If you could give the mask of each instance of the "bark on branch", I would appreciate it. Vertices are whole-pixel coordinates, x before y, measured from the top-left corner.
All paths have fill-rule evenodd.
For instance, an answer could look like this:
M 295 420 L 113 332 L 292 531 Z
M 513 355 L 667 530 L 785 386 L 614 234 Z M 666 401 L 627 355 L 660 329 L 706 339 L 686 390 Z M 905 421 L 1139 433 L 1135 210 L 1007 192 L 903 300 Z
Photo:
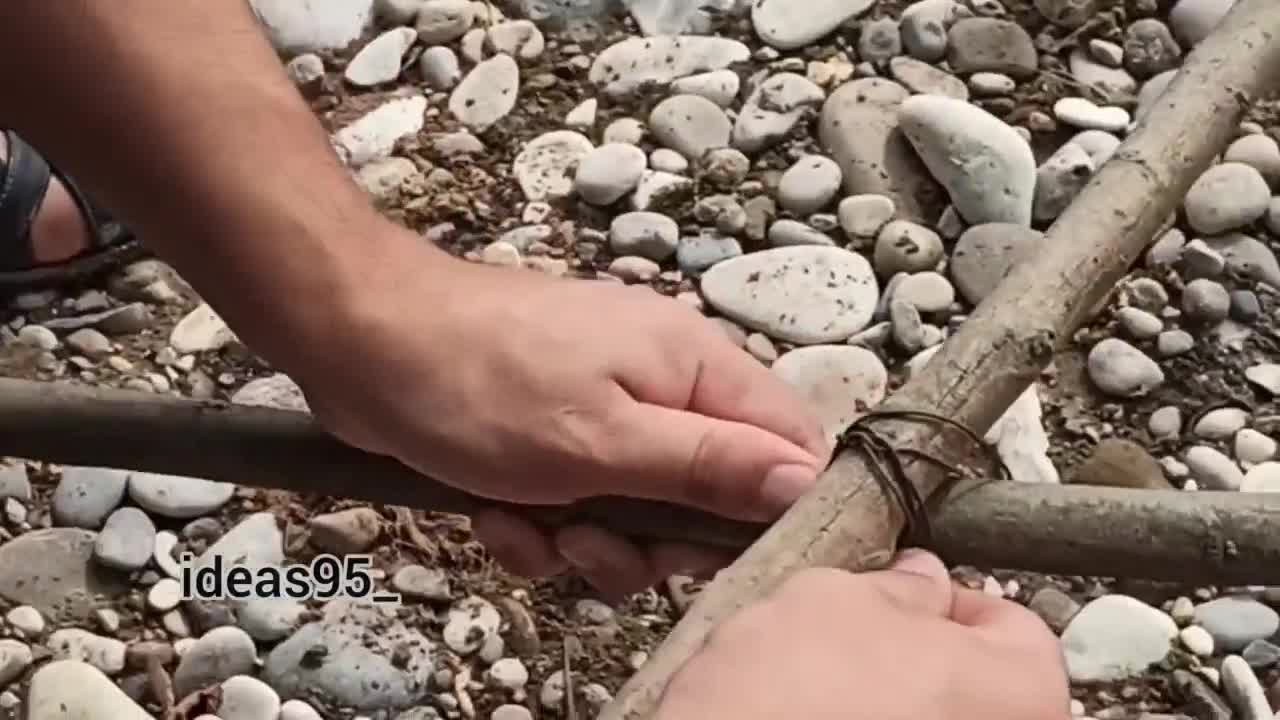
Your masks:
M 251 486 L 356 499 L 439 512 L 469 514 L 488 502 L 414 472 L 399 463 L 345 446 L 322 431 L 306 413 L 196 401 L 79 385 L 0 379 L 0 455 L 72 465 L 100 466 L 202 478 Z M 935 550 L 952 563 L 1063 574 L 1127 577 L 1209 584 L 1280 584 L 1280 494 L 1213 493 L 984 482 L 956 487 L 939 500 L 933 519 Z M 596 523 L 643 540 L 682 541 L 741 551 L 761 535 L 766 528 L 662 503 L 605 497 L 564 508 L 511 508 L 550 528 L 575 520 Z

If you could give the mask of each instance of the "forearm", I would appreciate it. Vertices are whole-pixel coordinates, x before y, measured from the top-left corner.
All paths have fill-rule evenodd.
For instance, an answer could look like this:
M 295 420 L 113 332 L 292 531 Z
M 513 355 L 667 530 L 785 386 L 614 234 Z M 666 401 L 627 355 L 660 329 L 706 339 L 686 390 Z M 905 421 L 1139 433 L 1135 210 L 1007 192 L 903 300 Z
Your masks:
M 309 325 L 326 322 L 322 302 L 340 302 L 367 273 L 376 272 L 383 255 L 397 254 L 406 234 L 377 231 L 387 227 L 334 155 L 323 129 L 292 85 L 243 0 L 7 0 L 0 4 L 0 68 L 5 68 L 0 124 L 17 130 L 127 222 L 147 245 L 175 265 L 248 342 L 271 358 L 309 335 Z M 281 325 L 296 331 L 285 338 L 274 329 Z

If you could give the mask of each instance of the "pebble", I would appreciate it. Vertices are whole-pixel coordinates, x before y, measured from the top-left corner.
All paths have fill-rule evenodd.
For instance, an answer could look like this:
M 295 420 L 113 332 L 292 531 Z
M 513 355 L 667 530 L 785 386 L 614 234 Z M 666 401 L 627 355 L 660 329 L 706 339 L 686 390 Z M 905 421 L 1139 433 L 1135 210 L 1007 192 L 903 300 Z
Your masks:
M 1224 659 L 1221 666 L 1221 682 L 1225 695 L 1237 712 L 1241 720 L 1270 720 L 1274 715 L 1261 684 L 1253 670 L 1244 659 L 1237 655 L 1231 655 Z
M 1272 188 L 1280 182 L 1280 144 L 1266 134 L 1251 134 L 1237 139 L 1228 147 L 1223 156 L 1224 163 L 1238 163 L 1247 165 L 1257 170 Z
M 451 93 L 448 104 L 449 112 L 471 131 L 478 133 L 487 129 L 509 114 L 515 107 L 519 90 L 519 70 L 515 60 L 507 54 L 498 54 L 474 67 Z
M 946 202 L 945 193 L 928 172 L 899 127 L 900 110 L 910 95 L 900 84 L 880 78 L 863 78 L 844 84 L 832 93 L 823 106 L 819 122 L 819 136 L 822 146 L 841 168 L 847 195 L 876 194 L 889 198 L 894 204 L 899 218 L 928 225 Z
M 1034 5 L 1041 15 L 1054 24 L 1066 28 L 1074 29 L 1084 24 L 1094 15 L 1097 9 L 1096 0 L 1034 0 Z
M 609 237 L 611 249 L 618 255 L 635 255 L 659 262 L 664 261 L 675 253 L 679 239 L 679 228 L 676 222 L 667 216 L 651 212 L 631 212 L 616 217 L 611 223 Z
M 1178 39 L 1188 48 L 1195 46 L 1210 34 L 1215 27 L 1219 24 L 1233 4 L 1233 0 L 1178 0 L 1169 11 L 1169 22 Z
M 1149 312 L 1135 307 L 1123 307 L 1116 312 L 1116 319 L 1128 335 L 1136 340 L 1148 340 L 1156 337 L 1163 331 L 1164 325 L 1162 320 Z
M 52 661 L 42 666 L 32 675 L 26 698 L 27 718 L 70 718 L 124 720 L 153 720 L 151 714 L 145 711 L 103 673 L 88 663 L 70 659 Z
M 26 605 L 20 605 L 10 610 L 5 616 L 5 620 L 14 628 L 28 637 L 34 637 L 43 633 L 46 625 L 44 618 L 37 609 Z M 0 685 L 7 684 L 8 680 L 0 679 Z
M 94 530 L 101 528 L 107 517 L 122 502 L 128 481 L 128 472 L 113 469 L 71 466 L 63 469 L 61 478 L 52 496 L 52 511 L 54 522 L 59 525 L 77 527 Z
M 677 246 L 676 255 L 677 265 L 681 271 L 690 274 L 698 274 L 725 260 L 743 255 L 743 251 L 739 241 L 735 238 L 715 233 L 702 233 L 698 235 L 681 237 Z
M 0 686 L 8 686 L 20 677 L 25 670 L 32 664 L 34 658 L 31 648 L 25 643 L 10 639 L 2 639 L 0 643 Z
M 440 45 L 449 43 L 462 37 L 472 26 L 475 21 L 475 13 L 470 0 L 426 0 L 416 15 L 416 29 L 419 40 L 427 46 Z
M 670 84 L 670 93 L 677 95 L 687 94 L 701 96 L 724 108 L 730 107 L 736 99 L 741 89 L 741 81 L 738 74 L 730 70 L 717 70 L 677 79 Z
M 1036 179 L 1036 167 L 1031 148 L 1011 127 L 981 108 L 953 98 L 917 94 L 902 102 L 899 118 L 903 132 L 937 181 L 946 189 L 955 207 L 970 224 L 1001 222 L 1030 226 Z
M 1203 627 L 1193 625 L 1182 629 L 1179 633 L 1179 638 L 1184 647 L 1195 655 L 1204 658 L 1212 657 L 1214 650 L 1214 639 Z
M 360 37 L 369 25 L 373 15 L 373 0 L 356 0 L 339 3 L 298 3 L 291 0 L 250 0 L 254 13 L 264 27 L 273 46 L 280 52 L 291 55 L 304 52 L 316 52 L 324 50 L 341 50 Z
M 1119 139 L 1110 133 L 1100 130 L 1083 130 L 1072 137 L 1068 142 L 1080 146 L 1089 156 L 1095 169 L 1101 167 L 1106 161 L 1110 159 L 1121 143 Z
M 899 22 L 891 17 L 886 17 L 868 21 L 862 24 L 861 30 L 858 41 L 858 56 L 865 62 L 880 65 L 901 54 L 902 50 L 902 43 Z
M 900 300 L 908 303 L 922 313 L 939 313 L 950 307 L 955 302 L 955 290 L 946 277 L 936 272 L 927 271 L 913 273 L 902 279 L 896 286 L 892 295 L 895 300 Z
M 1243 658 L 1253 669 L 1266 669 L 1280 663 L 1280 647 L 1266 640 L 1259 639 L 1251 642 L 1240 652 Z
M 973 94 L 981 96 L 1003 96 L 1012 94 L 1016 89 L 1017 85 L 1014 79 L 1001 73 L 979 72 L 969 76 L 968 87 Z
M 1226 259 L 1201 239 L 1193 239 L 1181 248 L 1177 262 L 1178 267 L 1184 279 L 1191 280 L 1203 278 L 1212 278 L 1220 276 L 1226 267 Z
M 892 77 L 913 93 L 938 95 L 950 97 L 964 101 L 969 101 L 969 89 L 965 82 L 953 75 L 929 64 L 910 57 L 900 55 L 889 60 L 889 69 Z
M 1194 347 L 1195 341 L 1192 335 L 1186 331 L 1179 329 L 1162 332 L 1157 339 L 1157 355 L 1162 358 L 1170 358 L 1190 352 Z
M 1120 680 L 1140 674 L 1150 666 L 1164 659 L 1178 634 L 1178 628 L 1169 616 L 1131 597 L 1120 595 L 1104 595 L 1087 604 L 1071 621 L 1063 632 L 1061 638 L 1069 675 L 1073 682 L 1090 682 Z
M 1228 268 L 1241 276 L 1270 285 L 1273 289 L 1280 290 L 1280 264 L 1268 246 L 1255 238 L 1239 233 L 1229 233 L 1218 237 L 1206 238 L 1205 242 L 1225 258 Z
M 952 0 L 919 0 L 906 8 L 901 15 L 901 37 L 904 48 L 910 56 L 925 62 L 938 62 L 946 56 L 948 44 L 947 28 L 959 15 L 962 6 Z
M 1182 58 L 1182 49 L 1165 23 L 1156 18 L 1142 18 L 1131 23 L 1124 33 L 1124 55 L 1125 65 L 1132 74 L 1139 78 L 1146 78 L 1177 68 Z
M 951 255 L 949 268 L 955 287 L 970 304 L 977 305 L 990 294 L 1017 264 L 1029 259 L 1039 252 L 1044 236 L 1041 232 L 1022 225 L 1003 223 L 985 223 L 969 227 L 959 238 Z
M 450 91 L 461 81 L 463 75 L 457 54 L 450 48 L 445 46 L 434 46 L 426 49 L 419 58 L 419 70 L 429 87 L 437 91 Z
M 1280 462 L 1273 462 L 1269 461 L 1258 464 L 1251 468 L 1240 483 L 1239 490 L 1243 492 L 1280 492 Z
M 526 144 L 513 162 L 512 171 L 528 201 L 538 201 L 569 196 L 574 186 L 573 174 L 579 164 L 594 148 L 590 140 L 580 133 L 567 130 L 559 130 L 543 134 Z
M 1271 198 L 1270 189 L 1263 175 L 1252 166 L 1239 162 L 1225 162 L 1209 169 L 1194 182 L 1185 197 L 1184 208 L 1188 222 L 1195 231 L 1209 235 L 1215 235 L 1251 224 L 1262 217 L 1266 212 Z
M 1121 132 L 1128 128 L 1131 121 L 1129 113 L 1122 108 L 1114 106 L 1099 106 L 1085 98 L 1077 97 L 1066 97 L 1056 101 L 1053 107 L 1054 116 L 1058 121 L 1074 127 L 1087 130 L 1091 129 L 1112 132 Z
M 769 242 L 774 247 L 778 247 L 802 245 L 818 245 L 831 246 L 835 244 L 830 236 L 804 223 L 789 219 L 777 220 L 770 227 L 768 233 Z
M 689 161 L 678 153 L 667 148 L 658 148 L 650 155 L 648 160 L 649 166 L 658 171 L 677 174 L 686 172 L 690 166 Z
M 639 256 L 625 256 L 617 258 L 610 263 L 608 273 L 628 283 L 649 283 L 661 274 L 661 267 L 653 261 Z
M 200 479 L 150 473 L 134 472 L 129 475 L 128 486 L 130 498 L 149 512 L 169 518 L 188 519 L 211 514 L 226 504 L 235 493 L 235 485 L 231 483 L 216 482 Z
M 126 645 L 117 639 L 100 636 L 78 628 L 63 628 L 51 633 L 45 644 L 52 652 L 55 659 L 71 659 L 87 663 L 108 675 L 118 674 L 125 668 Z
M 1230 297 L 1228 291 L 1218 282 L 1207 279 L 1192 280 L 1183 290 L 1182 308 L 1185 315 L 1192 319 L 1207 323 L 1217 323 L 1227 318 L 1230 308 Z
M 962 74 L 977 72 L 995 72 L 1005 74 L 1017 79 L 1026 78 L 1034 74 L 1038 67 L 1037 55 L 1034 44 L 1027 31 L 1015 22 L 995 18 L 973 17 L 958 20 L 949 28 L 947 60 L 953 71 Z
M 854 240 L 876 237 L 884 226 L 892 219 L 895 213 L 895 206 L 892 199 L 883 195 L 865 194 L 846 197 L 840 202 L 837 213 L 840 225 L 849 239 Z
M 464 656 L 475 652 L 481 648 L 487 638 L 498 633 L 501 622 L 501 616 L 493 605 L 482 598 L 472 596 L 457 603 L 448 613 L 448 621 L 442 633 L 445 644 L 456 653 Z
M 1188 448 L 1184 455 L 1184 460 L 1200 487 L 1210 490 L 1225 491 L 1235 491 L 1241 489 L 1244 475 L 1232 460 L 1214 448 L 1199 445 Z
M 825 95 L 820 87 L 802 75 L 785 72 L 775 74 L 760 84 L 747 98 L 733 126 L 731 137 L 732 147 L 747 153 L 758 153 L 777 143 L 787 136 L 805 114 L 808 108 L 822 103 Z
M 418 36 L 412 28 L 400 27 L 386 31 L 364 46 L 351 60 L 345 68 L 344 76 L 348 82 L 359 87 L 371 87 L 393 81 L 399 77 L 403 57 Z
M 143 511 L 134 507 L 121 507 L 110 514 L 97 537 L 94 546 L 94 559 L 104 566 L 127 572 L 138 570 L 146 566 L 151 557 L 155 543 L 156 529 L 150 517 Z
M 311 543 L 320 550 L 341 555 L 355 554 L 364 552 L 372 546 L 380 533 L 381 523 L 381 516 L 371 508 L 359 507 L 314 516 L 307 522 Z
M 303 701 L 295 699 L 291 699 L 284 702 L 281 706 L 278 720 L 323 720 L 320 714 L 310 705 Z
M 521 60 L 530 61 L 538 59 L 546 49 L 545 36 L 534 22 L 526 19 L 499 21 L 489 29 L 485 39 L 495 52 L 508 54 Z M 594 98 L 586 102 L 596 102 Z
M 643 139 L 646 131 L 643 123 L 635 118 L 623 117 L 612 122 L 606 127 L 602 140 L 606 144 L 614 143 L 638 145 Z
M 1277 442 L 1273 439 L 1262 433 L 1250 428 L 1244 428 L 1237 432 L 1234 439 L 1234 454 L 1239 462 L 1247 464 L 1258 464 L 1272 459 L 1277 453 Z
M 665 35 L 657 37 L 631 37 L 608 47 L 597 56 L 588 73 L 589 81 L 603 88 L 606 93 L 614 97 L 628 94 L 646 84 L 664 85 L 680 78 L 703 72 L 724 69 L 733 64 L 743 62 L 750 58 L 750 49 L 740 42 L 723 37 L 690 35 Z
M 218 708 L 218 720 L 277 720 L 281 713 L 281 701 L 277 693 L 269 686 L 256 678 L 245 675 L 237 675 L 223 681 L 220 687 L 221 693 L 221 702 Z
M 150 608 L 158 613 L 165 613 L 177 607 L 183 599 L 183 590 L 181 584 L 173 578 L 162 578 L 151 587 L 147 594 L 147 601 Z
M 1190 624 L 1194 621 L 1194 603 L 1189 597 L 1181 596 L 1174 600 L 1169 613 L 1179 627 L 1184 627 Z
M 579 165 L 574 180 L 574 189 L 588 203 L 603 206 L 612 204 L 636 189 L 646 169 L 647 161 L 644 151 L 634 145 L 622 144 L 605 144 L 586 154 Z
M 859 408 L 875 407 L 886 395 L 888 383 L 887 371 L 883 363 L 874 353 L 863 348 L 846 345 L 817 345 L 796 349 L 781 355 L 772 365 L 772 372 L 793 387 L 818 419 L 831 440 L 846 429 L 860 413 Z
M 544 681 L 539 693 L 539 703 L 545 710 L 556 710 L 563 706 L 564 700 L 566 683 L 563 671 L 557 670 L 549 675 Z
M 1153 412 L 1148 421 L 1148 430 L 1155 439 L 1160 439 L 1176 437 L 1181 432 L 1182 422 L 1181 410 L 1175 406 L 1164 406 Z
M 1247 323 L 1254 322 L 1262 316 L 1262 306 L 1257 294 L 1250 290 L 1239 290 L 1230 292 L 1230 309 L 1229 316 L 1238 322 Z
M 751 5 L 751 18 L 754 29 L 761 40 L 780 50 L 791 50 L 806 46 L 824 37 L 846 22 L 864 13 L 875 4 L 875 0 L 818 0 L 806 5 L 804 13 L 797 13 L 793 4 L 787 0 L 758 0 Z
M 880 276 L 888 278 L 899 272 L 915 273 L 934 270 L 945 256 L 945 248 L 938 234 L 926 227 L 905 220 L 894 220 L 885 225 L 878 235 L 873 256 L 873 265 Z
M 233 626 L 222 626 L 210 630 L 197 640 L 181 658 L 173 676 L 174 688 L 179 697 L 204 687 L 221 682 L 234 676 L 253 672 L 257 659 L 257 651 L 253 640 L 245 631 Z
M 1266 605 L 1247 597 L 1224 597 L 1196 606 L 1195 622 L 1211 634 L 1218 650 L 1229 652 L 1239 652 L 1253 641 L 1268 638 L 1280 628 L 1280 615 Z
M 1053 587 L 1049 586 L 1037 591 L 1028 602 L 1027 607 L 1037 615 L 1056 633 L 1061 634 L 1081 608 L 1080 604 L 1068 595 Z
M 753 253 L 718 263 L 704 274 L 701 280 L 701 290 L 707 302 L 723 315 L 749 328 L 780 340 L 807 345 L 842 341 L 869 325 L 879 297 L 879 287 L 870 263 L 860 255 L 841 248 L 814 245 L 777 248 Z
M 841 187 L 842 177 L 838 164 L 826 157 L 818 155 L 806 155 L 797 160 L 781 177 L 778 188 L 778 201 L 784 209 L 801 216 L 813 214 L 825 208 L 834 198 Z
M 448 574 L 438 568 L 428 568 L 421 565 L 411 564 L 400 569 L 392 576 L 391 585 L 395 591 L 407 597 L 432 601 L 449 601 L 452 597 Z
M 207 304 L 201 304 L 178 322 L 171 332 L 169 340 L 171 346 L 180 354 L 199 353 L 219 350 L 237 340 L 235 334 L 216 312 Z
M 1139 397 L 1164 383 L 1165 376 L 1159 365 L 1139 349 L 1122 340 L 1109 338 L 1099 342 L 1090 350 L 1087 360 L 1087 371 L 1095 386 L 1105 394 L 1115 397 Z
M 1048 222 L 1056 219 L 1090 180 L 1095 170 L 1094 162 L 1082 146 L 1072 142 L 1067 142 L 1039 167 L 1036 173 L 1033 208 L 1033 219 L 1039 222 Z
M 521 660 L 517 658 L 502 658 L 492 664 L 488 670 L 488 677 L 496 686 L 512 692 L 522 690 L 529 681 L 529 672 Z
M 1125 69 L 1096 62 L 1083 48 L 1077 48 L 1069 54 L 1068 62 L 1072 76 L 1080 83 L 1096 90 L 1106 97 L 1120 97 L 1134 94 L 1137 90 L 1138 83 Z
M 401 138 L 416 134 L 424 125 L 428 99 L 420 94 L 410 97 L 396 98 L 381 105 L 335 133 L 333 137 L 334 144 L 352 167 L 359 167 L 372 161 L 389 157 L 395 145 Z
M 498 706 L 490 716 L 490 720 L 533 720 L 533 716 L 530 710 L 521 705 L 509 704 Z
M 1249 367 L 1245 371 L 1245 376 L 1247 380 L 1273 396 L 1280 395 L 1280 364 L 1272 363 L 1263 363 Z
M 242 405 L 274 408 L 302 412 L 309 412 L 302 390 L 287 375 L 278 373 L 250 381 L 232 394 L 231 402 Z
M 65 338 L 65 342 L 69 348 L 89 358 L 102 358 L 114 352 L 114 348 L 110 340 L 100 332 L 91 328 L 83 328 L 72 333 Z
M 224 562 L 229 558 L 235 558 L 236 564 L 248 566 L 280 565 L 284 562 L 283 545 L 283 534 L 278 526 L 275 515 L 269 512 L 258 512 L 246 517 L 201 554 L 195 563 L 194 570 L 212 565 L 214 558 L 221 556 Z
M 1201 417 L 1193 429 L 1194 434 L 1201 438 L 1213 440 L 1225 440 L 1231 437 L 1244 428 L 1248 421 L 1249 413 L 1243 409 L 1230 407 L 1210 411 Z
M 678 152 L 691 161 L 697 160 L 709 150 L 728 146 L 733 126 L 723 110 L 713 102 L 699 95 L 677 95 L 665 99 L 654 108 L 649 117 L 649 127 L 657 141 L 667 147 Z

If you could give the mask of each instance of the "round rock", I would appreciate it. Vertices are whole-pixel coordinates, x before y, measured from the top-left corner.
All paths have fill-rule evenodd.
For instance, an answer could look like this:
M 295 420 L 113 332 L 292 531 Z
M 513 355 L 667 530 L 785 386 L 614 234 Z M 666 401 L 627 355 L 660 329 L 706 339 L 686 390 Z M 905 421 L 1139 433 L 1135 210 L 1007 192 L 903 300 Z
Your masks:
M 580 133 L 566 130 L 559 130 L 543 134 L 528 143 L 515 158 L 512 165 L 512 172 L 520 185 L 527 201 L 537 201 L 567 196 L 572 192 L 574 181 L 571 174 L 579 164 L 594 148 L 590 140 Z
M 1019 79 L 1026 78 L 1034 74 L 1038 66 L 1038 56 L 1032 39 L 1025 29 L 1014 22 L 997 18 L 973 17 L 958 20 L 948 31 L 948 63 L 955 72 L 963 74 L 978 72 L 997 72 Z
M 1251 642 L 1272 636 L 1280 627 L 1280 616 L 1276 611 L 1252 598 L 1240 597 L 1224 597 L 1196 606 L 1194 618 L 1195 623 L 1210 633 L 1218 650 L 1232 653 L 1241 651 Z
M 1260 172 L 1252 166 L 1237 162 L 1225 162 L 1209 169 L 1194 182 L 1185 198 L 1184 207 L 1188 223 L 1198 232 L 1208 235 L 1215 235 L 1251 224 L 1266 214 L 1271 197 L 1269 186 Z
M 876 271 L 883 277 L 888 278 L 899 272 L 913 273 L 934 270 L 945 255 L 945 249 L 938 234 L 926 227 L 908 221 L 898 220 L 887 223 L 879 233 L 875 247 L 873 261 Z
M 847 21 L 865 12 L 875 4 L 875 0 L 815 0 L 805 6 L 804 12 L 797 12 L 794 4 L 788 0 L 758 0 L 751 5 L 751 18 L 756 33 L 763 41 L 776 48 L 783 50 L 795 49 L 808 45 L 830 33 Z
M 949 265 L 952 278 L 958 291 L 970 304 L 977 305 L 992 292 L 1016 265 L 1034 256 L 1040 249 L 1043 239 L 1043 233 L 1021 225 L 1005 223 L 987 223 L 971 227 L 962 234 L 955 245 Z
M 227 503 L 234 496 L 235 484 L 216 482 L 201 479 L 149 473 L 134 472 L 129 475 L 129 496 L 138 504 L 150 512 L 166 517 L 180 519 L 189 519 L 213 513 Z
M 783 174 L 780 180 L 778 190 L 778 201 L 784 209 L 801 216 L 806 216 L 820 211 L 830 203 L 841 187 L 842 177 L 839 165 L 828 157 L 817 155 L 807 155 L 802 157 Z
M 829 440 L 833 441 L 865 410 L 875 406 L 885 397 L 888 381 L 886 367 L 874 353 L 862 348 L 845 345 L 820 345 L 795 349 L 782 355 L 772 364 L 772 371 L 794 388 L 820 420 Z
M 1090 351 L 1087 360 L 1088 375 L 1097 388 L 1108 395 L 1116 397 L 1134 397 L 1142 395 L 1164 383 L 1164 374 L 1158 364 L 1139 349 L 1122 340 L 1110 338 L 1098 342 Z
M 56 660 L 43 666 L 33 674 L 27 695 L 26 712 L 30 718 L 109 718 L 113 720 L 153 720 L 152 715 L 144 710 L 102 672 L 87 663 L 75 660 Z
M 679 239 L 679 228 L 676 222 L 667 216 L 652 212 L 639 211 L 620 215 L 613 220 L 610 227 L 609 237 L 611 247 L 617 255 L 635 255 L 659 262 L 664 261 L 675 253 Z
M 574 179 L 574 188 L 582 199 L 591 204 L 604 206 L 612 204 L 634 190 L 638 185 L 647 165 L 647 160 L 644 151 L 634 145 L 614 143 L 603 145 L 586 154 L 579 165 Z
M 128 481 L 128 473 L 113 469 L 84 467 L 65 467 L 52 498 L 52 511 L 54 522 L 60 525 L 95 530 L 101 527 L 108 516 L 122 501 Z
M 95 542 L 94 551 L 94 558 L 104 566 L 127 572 L 131 572 L 145 567 L 151 556 L 155 541 L 156 531 L 155 525 L 143 510 L 133 507 L 122 507 L 113 512 L 107 519 Z
M 707 302 L 719 312 L 741 324 L 775 338 L 798 344 L 808 345 L 842 341 L 866 327 L 873 315 L 879 296 L 879 285 L 870 264 L 860 255 L 841 248 L 820 246 L 797 246 L 766 250 L 723 261 L 707 271 L 701 279 L 701 290 Z
M 515 106 L 519 90 L 519 69 L 515 60 L 507 54 L 498 54 L 474 67 L 452 92 L 448 105 L 449 111 L 461 123 L 474 132 L 482 132 L 509 114 Z
M 1115 681 L 1141 674 L 1150 666 L 1164 659 L 1178 633 L 1178 628 L 1169 616 L 1131 597 L 1120 595 L 1106 595 L 1087 604 L 1069 623 L 1061 638 L 1069 676 L 1073 682 Z
M 652 111 L 649 120 L 649 126 L 656 140 L 664 146 L 676 151 L 692 161 L 696 161 L 709 150 L 728 146 L 733 126 L 721 107 L 706 98 L 698 95 L 677 95 L 660 102 Z

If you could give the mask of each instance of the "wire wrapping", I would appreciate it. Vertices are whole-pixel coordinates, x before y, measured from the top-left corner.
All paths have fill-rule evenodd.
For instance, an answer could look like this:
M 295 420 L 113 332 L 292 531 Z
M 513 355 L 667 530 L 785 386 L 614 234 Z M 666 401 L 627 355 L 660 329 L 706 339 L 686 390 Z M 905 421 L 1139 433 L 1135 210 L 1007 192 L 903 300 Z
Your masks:
M 832 462 L 846 449 L 859 449 L 868 459 L 868 466 L 885 496 L 897 505 L 904 517 L 904 525 L 899 547 L 929 547 L 932 543 L 932 531 L 927 503 L 906 473 L 902 455 L 930 463 L 945 470 L 948 476 L 946 483 L 948 487 L 966 474 L 964 470 L 942 459 L 916 449 L 893 447 L 885 437 L 870 426 L 874 421 L 883 420 L 930 422 L 948 426 L 961 432 L 987 454 L 999 471 L 1000 479 L 1008 479 L 1010 474 L 1002 459 L 973 430 L 954 420 L 931 412 L 915 410 L 882 410 L 865 413 L 852 423 L 838 438 Z

